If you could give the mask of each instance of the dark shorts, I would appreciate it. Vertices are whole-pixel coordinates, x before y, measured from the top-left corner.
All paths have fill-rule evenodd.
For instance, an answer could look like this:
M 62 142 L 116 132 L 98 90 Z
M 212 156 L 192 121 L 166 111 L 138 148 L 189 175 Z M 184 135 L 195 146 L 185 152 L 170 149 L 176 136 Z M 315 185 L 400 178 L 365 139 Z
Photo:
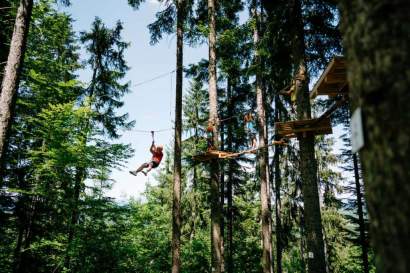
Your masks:
M 153 165 L 152 166 L 152 168 L 157 168 L 159 165 L 160 164 L 156 161 L 152 160 L 152 162 L 151 160 L 149 164 Z

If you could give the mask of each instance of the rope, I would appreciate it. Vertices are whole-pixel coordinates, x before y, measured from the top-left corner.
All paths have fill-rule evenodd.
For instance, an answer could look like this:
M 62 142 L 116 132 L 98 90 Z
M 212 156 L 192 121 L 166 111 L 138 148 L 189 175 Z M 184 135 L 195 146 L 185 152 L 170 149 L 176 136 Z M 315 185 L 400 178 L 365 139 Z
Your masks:
M 143 81 L 132 86 L 134 86 L 134 87 L 143 85 L 156 80 L 167 76 L 170 75 L 170 118 L 172 118 L 172 97 L 173 79 L 172 74 L 176 71 L 175 69 L 171 71 L 157 76 L 148 80 Z M 148 133 L 152 134 L 155 133 L 159 133 L 173 130 L 173 128 L 166 128 L 168 129 L 150 130 L 144 130 L 134 129 L 130 131 L 141 133 Z M 172 123 L 173 123 L 172 119 L 171 122 Z
M 161 74 L 155 77 L 141 82 L 133 85 L 135 87 L 143 85 L 156 80 L 164 77 L 175 72 L 175 69 L 171 71 L 163 74 Z
M 149 133 L 151 134 L 152 132 L 157 133 L 165 132 L 167 131 L 171 131 L 172 129 L 173 128 L 168 128 L 168 129 L 152 130 L 141 130 L 135 129 L 130 131 L 142 133 Z

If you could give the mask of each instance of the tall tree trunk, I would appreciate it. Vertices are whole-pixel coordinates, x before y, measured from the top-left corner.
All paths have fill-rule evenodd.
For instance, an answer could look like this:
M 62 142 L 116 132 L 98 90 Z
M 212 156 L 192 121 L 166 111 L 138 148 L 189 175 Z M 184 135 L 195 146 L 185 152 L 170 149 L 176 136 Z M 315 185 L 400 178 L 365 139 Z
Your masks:
M 276 273 L 282 273 L 283 236 L 282 228 L 281 213 L 281 190 L 282 182 L 280 166 L 280 158 L 282 154 L 282 146 L 275 146 L 274 163 L 274 171 L 275 193 L 275 208 L 276 230 Z M 282 120 L 280 115 L 279 104 L 280 104 L 278 95 L 275 95 L 275 120 L 278 121 Z M 278 138 L 274 140 L 279 140 Z
M 176 73 L 176 89 L 175 112 L 175 116 L 174 163 L 173 190 L 172 226 L 172 273 L 179 273 L 181 270 L 180 246 L 181 228 L 182 221 L 181 212 L 181 158 L 182 126 L 182 100 L 183 78 L 183 38 L 184 30 L 183 32 L 184 22 L 184 0 L 177 0 L 177 40 Z
M 76 226 L 78 222 L 79 214 L 79 205 L 80 195 L 83 189 L 83 185 L 86 175 L 86 170 L 82 167 L 78 167 L 76 170 L 75 179 L 74 190 L 71 202 L 72 202 L 71 215 L 70 223 L 68 229 L 67 243 L 67 247 L 65 259 L 65 267 L 70 269 L 71 265 L 71 260 L 70 251 L 72 247 L 72 244 L 74 240 Z
M 72 244 L 74 240 L 76 225 L 77 225 L 80 211 L 79 204 L 80 206 L 80 195 L 84 188 L 84 182 L 87 177 L 87 169 L 82 165 L 76 166 L 76 173 L 74 179 L 74 189 L 72 198 L 71 203 L 72 206 L 71 211 L 71 216 L 70 223 L 68 229 L 68 236 L 66 253 L 65 262 L 65 267 L 70 268 L 70 251 Z M 92 106 L 94 98 L 95 84 L 96 79 L 97 75 L 97 69 L 94 69 L 91 82 L 90 89 L 88 105 L 89 110 L 92 111 Z M 82 127 L 83 137 L 81 140 L 81 147 L 85 148 L 87 144 L 89 135 L 89 131 L 91 126 L 91 119 L 88 119 Z M 96 58 L 95 63 L 96 63 L 96 67 L 100 67 L 102 61 L 98 58 Z
M 345 13 L 345 40 L 347 44 L 347 53 L 349 64 L 349 80 L 352 92 L 352 99 L 356 106 L 361 106 L 364 118 L 364 130 L 366 138 L 366 145 L 361 152 L 361 156 L 370 215 L 372 220 L 371 225 L 372 239 L 376 252 L 381 258 L 381 272 L 408 272 L 410 265 L 404 254 L 409 251 L 409 236 L 408 221 L 410 214 L 408 202 L 410 188 L 406 182 L 409 178 L 409 160 L 408 155 L 409 149 L 408 144 L 409 128 L 409 117 L 408 106 L 410 102 L 407 90 L 410 84 L 410 79 L 404 75 L 407 67 L 409 40 L 405 38 L 409 36 L 408 28 L 410 24 L 408 16 L 409 9 L 409 3 L 405 1 L 385 2 L 371 3 L 359 3 L 353 0 L 353 3 L 345 3 L 344 10 L 352 9 L 353 14 L 349 15 Z M 358 32 L 372 24 L 372 28 L 363 32 L 360 38 L 352 30 L 352 24 L 356 24 Z M 366 18 L 366 22 L 359 21 L 357 17 Z M 389 39 L 384 39 L 388 35 Z
M 233 252 L 233 177 L 234 173 L 233 166 L 233 162 L 231 159 L 228 163 L 228 171 L 227 178 L 228 176 L 227 187 L 227 238 L 226 242 L 227 248 L 226 254 L 227 258 L 227 273 L 234 273 Z M 228 77 L 227 88 L 228 112 L 228 116 L 231 117 L 233 116 L 233 111 L 232 92 L 232 88 L 231 81 Z M 232 122 L 229 121 L 227 131 L 227 147 L 228 151 L 233 151 L 233 133 Z
M 300 168 L 302 184 L 302 190 L 304 202 L 304 216 L 306 232 L 307 255 L 308 273 L 325 273 L 326 269 L 324 245 L 323 237 L 321 216 L 317 175 L 317 165 L 314 148 L 315 142 L 314 135 L 310 133 L 298 136 L 300 152 L 299 151 Z M 308 79 L 308 72 L 305 57 L 304 27 L 302 16 L 301 0 L 294 0 L 293 11 L 292 17 L 294 21 L 294 31 L 293 52 L 294 62 L 297 66 L 296 77 L 295 76 L 296 86 L 297 101 L 296 114 L 298 120 L 311 119 L 311 108 L 309 96 Z
M 209 115 L 209 120 L 212 125 L 213 123 L 213 142 L 216 148 L 218 146 L 219 124 L 217 98 L 217 75 L 216 66 L 217 62 L 216 55 L 216 11 L 215 0 L 208 0 L 208 10 L 209 32 L 209 102 L 210 106 Z M 211 248 L 212 272 L 220 273 L 222 268 L 221 241 L 221 235 L 220 231 L 221 223 L 221 210 L 219 194 L 220 185 L 219 165 L 218 161 L 215 159 L 210 161 L 210 173 L 211 179 L 210 183 L 211 205 Z
M 254 36 L 255 58 L 257 70 L 256 75 L 256 94 L 258 118 L 257 118 L 259 138 L 259 151 L 258 156 L 259 174 L 261 187 L 260 190 L 261 205 L 262 233 L 262 265 L 263 273 L 273 273 L 272 248 L 272 241 L 270 223 L 271 225 L 271 213 L 269 205 L 270 201 L 269 181 L 267 167 L 268 169 L 268 155 L 267 138 L 266 121 L 265 98 L 260 70 L 261 72 L 261 62 L 258 50 L 259 44 L 259 22 L 258 5 L 257 0 L 254 0 L 254 16 L 256 23 L 255 22 Z
M 360 245 L 361 243 L 362 253 L 361 258 L 362 256 L 363 272 L 365 273 L 369 273 L 368 250 L 367 242 L 366 237 L 364 217 L 363 210 L 363 205 L 361 189 L 359 170 L 357 155 L 354 153 L 352 157 L 353 157 L 354 172 L 355 180 L 356 191 L 357 203 L 357 211 L 359 219 Z
M 306 249 L 305 224 L 303 213 L 301 211 L 300 220 L 300 232 L 301 236 L 300 241 L 300 249 L 301 265 L 302 273 L 305 273 L 306 271 L 306 254 L 305 249 Z
M 27 38 L 33 6 L 33 0 L 21 0 L 16 16 L 12 39 L 11 40 L 9 53 L 7 63 L 4 72 L 0 95 L 0 165 L 4 155 L 8 133 L 13 115 L 14 107 L 14 103 L 16 98 L 16 94 L 19 84 L 20 75 L 24 58 Z
M 225 194 L 225 166 L 224 162 L 220 162 L 220 196 L 221 214 L 222 212 L 221 221 L 221 264 L 222 262 L 221 272 L 225 272 L 225 212 L 224 208 Z M 221 128 L 220 132 L 220 150 L 224 152 L 224 124 L 222 123 L 220 127 Z
M 359 1 L 342 1 L 344 40 L 346 49 L 350 95 L 354 107 L 360 107 L 362 112 L 365 143 L 360 152 L 360 156 L 368 208 L 369 212 L 371 241 L 379 260 L 378 269 L 382 272 L 404 273 L 410 271 L 410 260 L 408 256 L 410 252 L 410 182 L 410 113 L 409 109 L 410 101 L 409 91 L 410 87 L 409 67 L 410 51 L 410 2 L 406 0 L 397 0 L 393 1 L 383 0 Z

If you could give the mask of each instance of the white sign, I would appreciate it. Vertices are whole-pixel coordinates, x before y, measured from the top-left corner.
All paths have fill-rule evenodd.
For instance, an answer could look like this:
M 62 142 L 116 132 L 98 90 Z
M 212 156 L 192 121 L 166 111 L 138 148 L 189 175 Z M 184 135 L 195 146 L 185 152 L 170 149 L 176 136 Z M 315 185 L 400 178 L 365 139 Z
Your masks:
M 314 253 L 312 252 L 308 252 L 308 257 L 309 259 L 313 259 L 314 257 Z
M 351 133 L 352 151 L 353 153 L 357 153 L 364 145 L 364 138 L 363 129 L 362 118 L 361 109 L 359 106 L 354 112 L 351 118 Z

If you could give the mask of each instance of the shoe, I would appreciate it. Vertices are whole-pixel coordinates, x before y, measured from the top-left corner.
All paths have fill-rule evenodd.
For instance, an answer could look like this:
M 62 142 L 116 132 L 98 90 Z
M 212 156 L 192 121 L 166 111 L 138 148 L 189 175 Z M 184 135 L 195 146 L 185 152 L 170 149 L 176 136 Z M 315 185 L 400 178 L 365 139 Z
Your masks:
M 135 171 L 129 171 L 130 174 L 136 176 L 137 176 L 137 172 Z

